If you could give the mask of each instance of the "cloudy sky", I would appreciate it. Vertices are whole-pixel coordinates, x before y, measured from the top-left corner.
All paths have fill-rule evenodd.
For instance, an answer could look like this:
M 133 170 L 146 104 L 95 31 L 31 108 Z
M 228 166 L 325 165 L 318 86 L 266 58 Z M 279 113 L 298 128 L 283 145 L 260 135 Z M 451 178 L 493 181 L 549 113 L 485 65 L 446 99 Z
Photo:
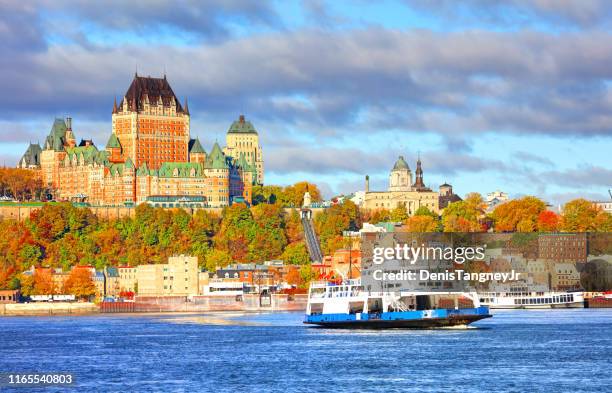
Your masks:
M 164 71 L 179 98 L 187 97 L 192 118 L 191 134 L 200 137 L 207 150 L 216 139 L 222 142 L 229 124 L 243 112 L 261 133 L 267 184 L 286 184 L 305 179 L 320 184 L 327 195 L 363 189 L 363 177 L 369 173 L 374 188 L 386 188 L 388 172 L 398 155 L 404 155 L 412 168 L 420 151 L 427 185 L 434 187 L 449 181 L 461 196 L 471 191 L 486 193 L 500 188 L 513 196 L 536 195 L 556 204 L 577 196 L 604 200 L 612 183 L 612 8 L 603 0 L 508 0 L 503 6 L 487 0 L 443 0 L 349 1 L 242 1 L 238 0 L 182 1 L 172 6 L 161 1 L 0 1 L 0 157 L 6 165 L 14 165 L 30 141 L 43 141 L 55 117 L 72 116 L 76 137 L 91 138 L 102 147 L 110 133 L 113 98 L 124 95 L 136 70 L 141 75 L 162 76 Z

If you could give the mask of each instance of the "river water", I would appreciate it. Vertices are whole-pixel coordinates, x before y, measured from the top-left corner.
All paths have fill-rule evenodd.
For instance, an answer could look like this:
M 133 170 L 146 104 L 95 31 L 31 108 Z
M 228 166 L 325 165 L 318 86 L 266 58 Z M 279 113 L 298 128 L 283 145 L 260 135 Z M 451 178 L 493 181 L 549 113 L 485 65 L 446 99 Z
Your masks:
M 0 387 L 0 391 L 23 392 L 76 392 L 242 392 L 294 391 L 303 392 L 429 392 L 450 391 L 473 392 L 610 392 L 612 388 L 612 309 L 577 309 L 573 310 L 513 311 L 497 311 L 493 318 L 481 321 L 466 329 L 367 331 L 333 330 L 303 326 L 300 313 L 254 314 L 220 313 L 196 315 L 165 314 L 151 315 L 105 315 L 62 317 L 0 317 L 0 372 L 72 372 L 76 381 L 74 387 L 14 388 Z

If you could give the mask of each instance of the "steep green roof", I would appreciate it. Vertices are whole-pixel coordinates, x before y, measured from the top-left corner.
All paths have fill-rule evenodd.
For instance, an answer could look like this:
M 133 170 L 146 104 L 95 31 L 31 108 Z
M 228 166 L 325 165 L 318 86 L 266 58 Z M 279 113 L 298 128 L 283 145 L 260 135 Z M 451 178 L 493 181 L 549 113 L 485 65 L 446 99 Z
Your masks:
M 33 166 L 40 166 L 40 157 L 42 150 L 39 144 L 34 144 L 30 143 L 26 151 L 22 157 L 19 162 L 20 165 Z
M 126 168 L 130 168 L 133 169 L 135 167 L 133 162 L 130 157 L 128 157 L 125 162 L 124 164 Z
M 158 173 L 158 177 L 192 177 L 192 172 L 194 177 L 199 177 L 203 176 L 203 169 L 201 163 L 181 162 L 164 162 L 160 167 Z
M 201 153 L 206 154 L 206 153 L 200 142 L 198 138 L 195 139 L 190 141 L 190 146 L 189 153 Z
M 146 176 L 150 174 L 150 172 L 146 163 L 147 162 L 143 162 L 143 164 L 138 168 L 137 173 L 138 176 Z
M 229 128 L 228 133 L 239 133 L 258 134 L 254 127 L 250 121 L 246 121 L 244 115 L 240 115 L 239 119 L 233 122 Z
M 44 148 L 47 150 L 63 151 L 63 140 L 64 140 L 67 128 L 64 120 L 60 118 L 56 118 L 52 126 L 51 130 L 49 134 L 46 138 Z
M 114 133 L 111 133 L 111 135 L 106 145 L 106 147 L 107 149 L 112 148 L 121 148 L 120 142 L 119 141 L 117 137 Z
M 398 160 L 396 161 L 394 166 L 392 170 L 394 171 L 397 170 L 410 170 L 409 166 L 406 161 L 405 161 L 403 156 L 399 156 Z
M 212 149 L 210 154 L 207 158 L 205 162 L 205 167 L 208 169 L 228 169 L 229 167 L 228 162 L 227 164 L 226 158 L 217 142 L 215 142 Z

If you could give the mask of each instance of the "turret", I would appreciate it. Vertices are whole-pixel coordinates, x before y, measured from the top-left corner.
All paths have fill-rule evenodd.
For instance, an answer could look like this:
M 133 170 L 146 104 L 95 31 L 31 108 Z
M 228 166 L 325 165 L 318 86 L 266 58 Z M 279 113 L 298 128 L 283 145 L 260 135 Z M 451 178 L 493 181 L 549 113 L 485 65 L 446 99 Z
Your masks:
M 65 121 L 66 127 L 65 139 L 67 147 L 75 147 L 76 145 L 76 140 L 72 131 L 71 122 L 72 124 L 72 119 L 68 116 Z

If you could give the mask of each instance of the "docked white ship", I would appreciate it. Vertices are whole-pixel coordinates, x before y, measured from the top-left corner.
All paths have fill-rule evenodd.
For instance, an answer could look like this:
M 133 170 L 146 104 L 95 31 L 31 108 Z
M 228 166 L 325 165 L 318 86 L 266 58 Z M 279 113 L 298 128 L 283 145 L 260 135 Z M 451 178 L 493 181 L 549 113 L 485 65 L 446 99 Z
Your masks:
M 481 304 L 487 306 L 491 309 L 536 309 L 559 308 L 584 308 L 584 291 L 561 292 L 549 291 L 546 287 L 542 286 L 513 285 L 511 286 L 500 286 L 493 292 L 479 292 L 479 299 Z

